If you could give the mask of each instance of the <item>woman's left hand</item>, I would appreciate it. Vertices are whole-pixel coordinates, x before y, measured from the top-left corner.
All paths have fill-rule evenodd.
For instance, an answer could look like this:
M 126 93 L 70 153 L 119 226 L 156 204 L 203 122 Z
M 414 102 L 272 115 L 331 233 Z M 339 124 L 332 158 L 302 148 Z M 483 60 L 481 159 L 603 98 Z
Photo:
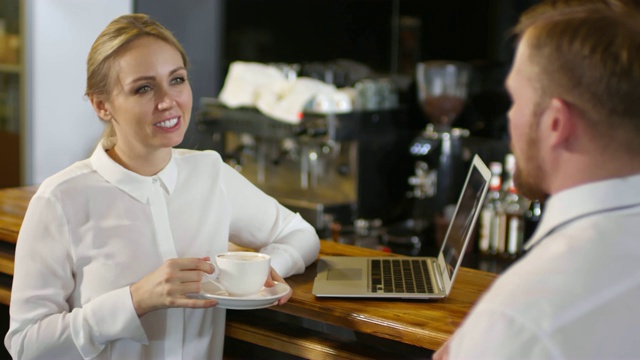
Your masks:
M 271 267 L 270 273 L 265 283 L 265 287 L 271 287 L 275 286 L 275 282 L 282 283 L 286 285 L 288 285 L 284 279 L 272 268 Z M 290 299 L 293 294 L 293 290 L 289 286 L 289 291 L 283 296 L 278 300 L 277 305 L 281 305 L 285 303 Z

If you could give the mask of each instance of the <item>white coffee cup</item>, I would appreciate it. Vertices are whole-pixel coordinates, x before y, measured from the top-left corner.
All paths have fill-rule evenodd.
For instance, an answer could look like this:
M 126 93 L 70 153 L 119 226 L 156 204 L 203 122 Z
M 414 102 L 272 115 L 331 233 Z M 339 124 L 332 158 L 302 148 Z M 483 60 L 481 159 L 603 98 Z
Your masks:
M 239 297 L 251 295 L 258 293 L 263 287 L 268 277 L 270 270 L 270 256 L 262 253 L 241 251 L 233 251 L 215 255 L 210 262 L 214 268 L 213 274 L 204 274 L 208 281 L 212 281 L 227 292 L 230 296 Z

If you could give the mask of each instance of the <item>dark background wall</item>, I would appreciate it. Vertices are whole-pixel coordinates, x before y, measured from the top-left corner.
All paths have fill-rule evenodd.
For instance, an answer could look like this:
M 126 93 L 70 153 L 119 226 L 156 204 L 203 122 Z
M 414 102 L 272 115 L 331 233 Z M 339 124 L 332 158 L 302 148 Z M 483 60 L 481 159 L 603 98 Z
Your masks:
M 189 58 L 190 64 L 189 75 L 194 97 L 194 110 L 191 122 L 182 145 L 190 148 L 207 149 L 212 147 L 210 137 L 198 132 L 195 125 L 195 116 L 197 115 L 198 101 L 201 97 L 208 97 L 217 96 L 224 80 L 223 76 L 221 58 L 224 35 L 223 27 L 225 14 L 223 0 L 188 0 L 184 1 L 166 0 L 135 0 L 134 11 L 148 14 L 166 26 L 182 44 Z
M 238 60 L 249 61 L 294 63 L 329 62 L 338 59 L 349 59 L 363 64 L 380 73 L 404 73 L 411 77 L 415 62 L 436 59 L 460 60 L 473 64 L 475 76 L 467 108 L 460 117 L 457 125 L 470 128 L 474 135 L 503 139 L 506 135 L 506 113 L 509 103 L 503 88 L 503 82 L 510 65 L 513 53 L 513 45 L 507 34 L 522 11 L 540 0 L 450 0 L 444 1 L 406 0 L 191 0 L 180 2 L 169 0 L 136 0 L 135 7 L 136 11 L 150 14 L 168 27 L 184 45 L 192 63 L 190 74 L 194 95 L 194 118 L 198 110 L 198 98 L 217 96 L 223 84 L 229 64 Z M 208 135 L 199 133 L 193 120 L 182 146 L 207 149 L 211 145 Z M 414 100 L 415 89 L 410 87 L 401 98 L 410 103 Z M 407 41 L 406 34 L 417 36 Z M 421 117 L 418 112 L 411 116 Z
M 511 23 L 516 14 L 510 1 L 500 0 L 459 0 L 437 1 L 413 0 L 310 0 L 303 1 L 287 0 L 232 0 L 227 2 L 225 19 L 226 61 L 258 59 L 263 61 L 288 62 L 326 61 L 341 57 L 361 61 L 382 72 L 391 71 L 394 17 L 412 17 L 420 22 L 420 47 L 422 51 L 422 59 L 439 58 L 469 61 L 496 57 L 494 49 L 501 40 L 499 33 Z

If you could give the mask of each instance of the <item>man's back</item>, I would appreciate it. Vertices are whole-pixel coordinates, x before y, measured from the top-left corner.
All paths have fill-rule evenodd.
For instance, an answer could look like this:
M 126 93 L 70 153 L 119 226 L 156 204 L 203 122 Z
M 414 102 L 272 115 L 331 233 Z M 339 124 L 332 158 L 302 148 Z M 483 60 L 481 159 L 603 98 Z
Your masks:
M 484 357 L 494 358 L 629 358 L 637 356 L 640 315 L 637 306 L 640 296 L 640 243 L 637 230 L 640 223 L 640 175 L 626 178 L 589 184 L 558 193 L 548 203 L 539 229 L 532 240 L 535 244 L 528 254 L 508 271 L 487 294 L 453 338 L 451 353 L 452 358 Z
M 624 5 L 618 0 L 550 0 L 533 7 L 522 16 L 514 30 L 518 44 L 514 61 L 505 85 L 513 103 L 508 113 L 511 148 L 518 162 L 514 180 L 519 192 L 529 199 L 547 199 L 543 217 L 531 242 L 533 247 L 525 257 L 498 279 L 447 344 L 436 353 L 435 359 L 445 358 L 448 350 L 452 357 L 504 359 L 521 358 L 638 358 L 640 316 L 637 305 L 640 298 L 640 242 L 637 235 L 640 222 L 640 101 L 640 15 L 632 4 Z

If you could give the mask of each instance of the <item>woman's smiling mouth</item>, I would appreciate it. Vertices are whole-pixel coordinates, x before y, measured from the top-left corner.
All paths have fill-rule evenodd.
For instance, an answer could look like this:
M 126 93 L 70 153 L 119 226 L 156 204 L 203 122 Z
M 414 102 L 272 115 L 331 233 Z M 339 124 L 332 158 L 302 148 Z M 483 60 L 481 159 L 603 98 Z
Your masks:
M 170 119 L 156 123 L 153 125 L 157 127 L 169 129 L 172 128 L 178 124 L 179 118 L 180 117 L 177 117 Z

